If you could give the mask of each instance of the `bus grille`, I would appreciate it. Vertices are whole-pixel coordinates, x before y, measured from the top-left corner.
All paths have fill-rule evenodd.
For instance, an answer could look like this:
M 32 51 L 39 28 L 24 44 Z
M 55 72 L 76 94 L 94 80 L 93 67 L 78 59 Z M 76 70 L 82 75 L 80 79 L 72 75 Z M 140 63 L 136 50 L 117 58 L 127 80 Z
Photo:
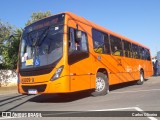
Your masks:
M 43 85 L 29 86 L 22 86 L 22 88 L 24 92 L 28 92 L 29 89 L 35 89 L 39 92 L 44 92 L 46 88 L 46 84 L 43 84 Z

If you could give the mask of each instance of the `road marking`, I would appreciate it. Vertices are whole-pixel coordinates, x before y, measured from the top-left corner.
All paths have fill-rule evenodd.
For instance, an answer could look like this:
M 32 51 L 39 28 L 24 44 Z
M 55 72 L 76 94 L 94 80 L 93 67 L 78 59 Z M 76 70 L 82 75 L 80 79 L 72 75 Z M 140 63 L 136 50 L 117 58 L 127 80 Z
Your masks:
M 137 107 L 135 107 L 136 110 L 142 113 L 145 113 L 141 108 Z M 146 117 L 149 118 L 151 120 L 159 120 L 154 117 Z
M 156 91 L 160 91 L 160 89 L 150 89 L 148 90 L 142 90 L 132 91 L 128 91 L 116 92 L 110 92 L 110 94 L 115 93 L 131 93 L 144 92 Z
M 87 110 L 90 111 L 113 111 L 122 110 L 126 110 L 135 109 L 135 107 L 128 107 L 126 108 L 120 108 L 108 109 L 95 110 Z

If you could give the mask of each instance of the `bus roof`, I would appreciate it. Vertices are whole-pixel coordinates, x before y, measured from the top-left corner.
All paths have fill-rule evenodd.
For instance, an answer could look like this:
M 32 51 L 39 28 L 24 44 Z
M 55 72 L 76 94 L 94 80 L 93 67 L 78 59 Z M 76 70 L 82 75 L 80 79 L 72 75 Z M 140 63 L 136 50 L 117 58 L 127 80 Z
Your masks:
M 70 12 L 63 12 L 61 13 L 52 15 L 52 16 L 49 16 L 36 21 L 33 23 L 31 25 L 41 20 L 51 17 L 57 15 L 62 14 L 66 14 L 67 15 L 74 20 L 78 21 L 92 27 L 105 33 L 107 33 L 111 35 L 113 35 L 117 37 L 132 43 L 136 44 L 145 48 L 149 49 L 149 48 L 139 43 L 124 36 L 114 32 L 110 30 L 96 24 L 84 18 Z M 27 28 L 29 26 L 31 26 L 29 25 L 24 28 Z
M 102 31 L 102 32 L 107 33 L 111 35 L 113 35 L 117 37 L 132 43 L 136 44 L 145 48 L 149 49 L 149 48 L 139 43 L 124 36 L 114 32 L 110 30 L 96 24 L 84 18 L 70 12 L 66 12 L 63 14 L 66 14 L 70 17 L 75 20 L 83 23 L 96 29 Z

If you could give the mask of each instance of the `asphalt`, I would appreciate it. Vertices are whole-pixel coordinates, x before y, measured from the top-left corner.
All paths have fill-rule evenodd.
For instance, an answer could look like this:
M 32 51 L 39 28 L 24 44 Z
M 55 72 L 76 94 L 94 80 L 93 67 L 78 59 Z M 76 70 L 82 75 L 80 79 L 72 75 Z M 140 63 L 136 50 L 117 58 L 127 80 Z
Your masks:
M 0 95 L 0 111 L 15 112 L 15 111 L 22 112 L 34 112 L 38 111 L 42 112 L 43 116 L 42 118 L 22 118 L 28 120 L 32 119 L 61 120 L 72 120 L 76 119 L 93 120 L 145 120 L 156 120 L 160 119 L 160 117 L 152 116 L 154 117 L 137 117 L 133 116 L 127 117 L 127 112 L 125 111 L 131 111 L 133 112 L 132 116 L 136 112 L 142 111 L 140 112 L 150 111 L 160 116 L 160 103 L 160 76 L 156 77 L 154 76 L 149 78 L 145 81 L 143 85 L 136 85 L 133 83 L 129 83 L 116 86 L 111 86 L 111 89 L 109 94 L 104 96 L 93 97 L 88 94 L 85 92 L 81 92 L 72 94 L 64 95 L 58 95 L 54 94 L 50 95 L 21 95 L 17 93 L 7 94 Z M 110 116 L 112 117 L 104 117 L 101 112 L 100 113 L 96 113 L 86 117 L 82 113 L 86 111 L 111 111 L 114 113 L 116 113 L 112 111 L 120 111 L 123 112 L 121 117 L 116 117 L 116 115 Z M 68 111 L 72 111 L 72 113 L 67 113 Z M 47 115 L 51 117 L 43 117 Z M 12 118 L 13 119 L 17 120 L 17 118 Z M 79 116 L 75 116 L 77 113 Z M 11 119 L 9 118 L 5 118 L 6 119 Z M 108 114 L 107 112 L 105 115 Z M 0 119 L 5 119 L 1 118 Z

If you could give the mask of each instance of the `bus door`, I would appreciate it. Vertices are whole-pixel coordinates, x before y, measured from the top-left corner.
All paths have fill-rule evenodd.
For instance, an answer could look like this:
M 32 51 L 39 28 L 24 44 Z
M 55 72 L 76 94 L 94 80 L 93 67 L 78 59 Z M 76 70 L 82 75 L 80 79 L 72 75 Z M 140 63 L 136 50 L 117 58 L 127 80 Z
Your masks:
M 69 30 L 69 41 L 68 60 L 70 75 L 70 86 L 71 91 L 77 91 L 86 89 L 90 89 L 91 87 L 91 69 L 92 63 L 90 58 L 89 57 L 89 51 L 87 35 L 86 33 L 80 30 L 78 30 L 74 28 L 70 27 Z

